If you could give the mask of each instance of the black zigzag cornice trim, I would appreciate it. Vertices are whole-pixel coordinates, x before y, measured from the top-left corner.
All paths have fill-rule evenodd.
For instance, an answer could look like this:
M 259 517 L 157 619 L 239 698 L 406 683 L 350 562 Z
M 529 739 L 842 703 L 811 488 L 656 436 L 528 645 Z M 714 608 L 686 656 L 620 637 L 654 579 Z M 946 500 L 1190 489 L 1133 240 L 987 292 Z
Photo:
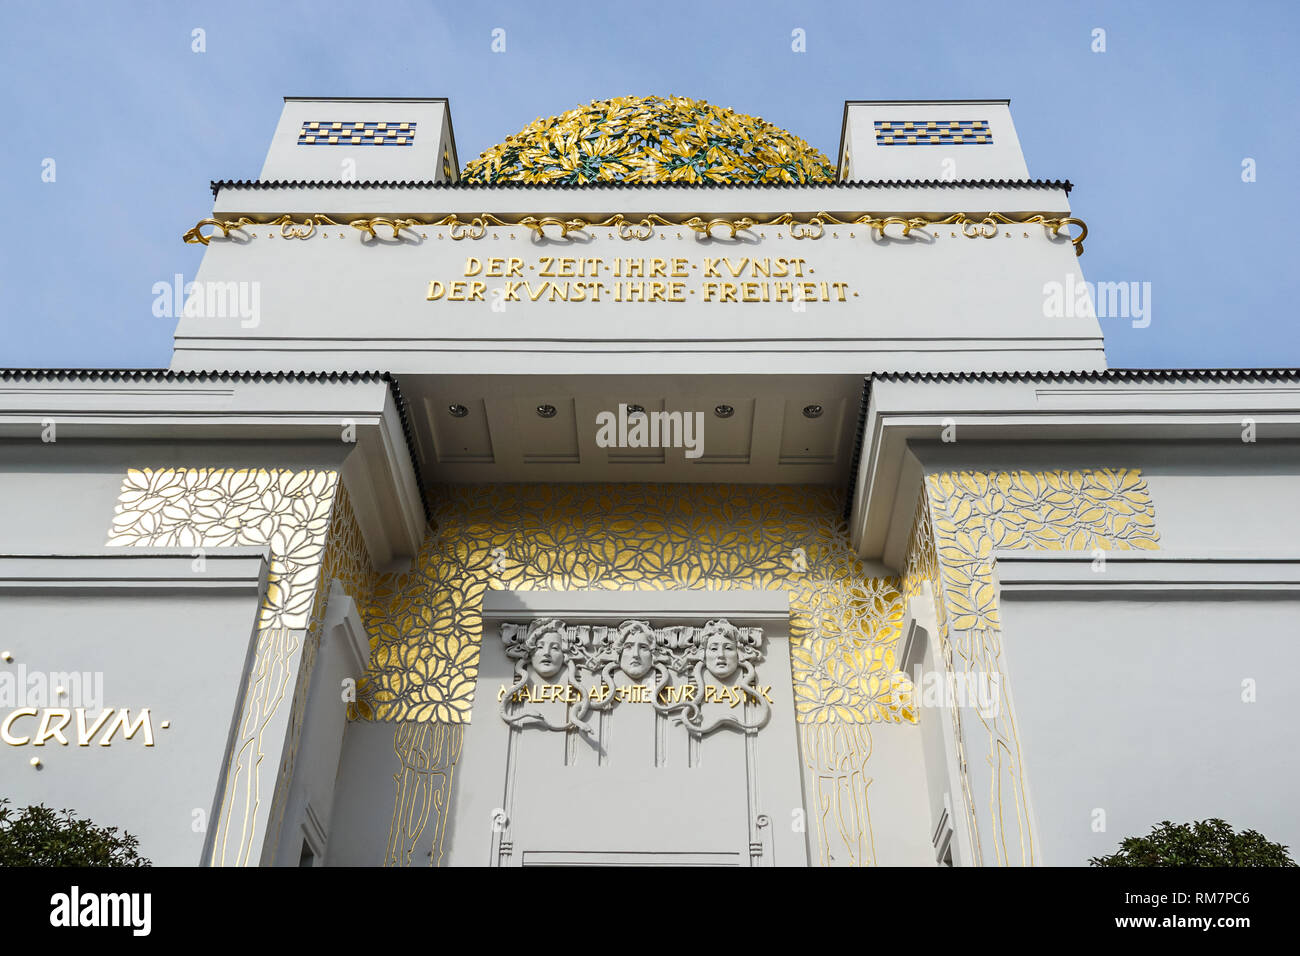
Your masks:
M 428 180 L 366 180 L 352 181 L 330 180 L 222 180 L 209 182 L 214 200 L 222 189 L 325 188 L 374 189 L 393 188 L 468 190 L 520 189 L 524 190 L 663 189 L 686 191 L 708 189 L 772 189 L 903 188 L 1021 188 L 1062 189 L 1068 194 L 1074 187 L 1069 180 L 994 179 L 961 180 L 915 179 L 911 180 L 862 180 L 839 182 L 786 183 L 782 182 L 704 182 L 692 184 L 657 182 L 642 183 L 600 182 L 579 184 L 546 182 L 530 183 L 511 181 L 496 183 L 432 181 Z
M 433 519 L 427 499 L 426 488 L 416 454 L 408 407 L 397 378 L 390 373 L 379 371 L 332 371 L 328 372 L 296 371 L 177 370 L 163 369 L 34 369 L 0 368 L 0 381 L 18 381 L 151 382 L 202 382 L 213 381 L 323 383 L 328 384 L 385 382 L 393 397 L 426 522 Z
M 914 372 L 882 371 L 871 373 L 867 380 L 922 382 L 1043 382 L 1047 381 L 1092 382 L 1173 382 L 1178 381 L 1211 382 L 1284 381 L 1300 379 L 1300 368 L 1207 368 L 1195 369 L 1173 368 L 1164 369 L 1124 368 L 1113 368 L 1104 370 L 1093 370 L 946 372 Z
M 382 377 L 388 384 L 390 392 L 394 398 L 404 439 L 426 522 L 431 523 L 433 519 L 431 509 L 427 499 L 426 487 L 415 451 L 415 445 L 412 427 L 408 411 L 408 406 L 397 378 L 388 373 L 382 373 Z
M 380 371 L 271 371 L 143 369 L 91 368 L 0 368 L 0 380 L 17 381 L 155 381 L 159 382 L 190 381 L 233 381 L 360 382 L 393 381 L 391 373 Z
M 857 477 L 865 442 L 865 432 L 867 416 L 870 401 L 871 379 L 867 378 L 864 382 L 860 400 L 860 406 L 853 450 L 851 456 L 849 475 L 849 483 L 842 515 L 842 519 L 847 523 L 851 518 L 856 492 Z

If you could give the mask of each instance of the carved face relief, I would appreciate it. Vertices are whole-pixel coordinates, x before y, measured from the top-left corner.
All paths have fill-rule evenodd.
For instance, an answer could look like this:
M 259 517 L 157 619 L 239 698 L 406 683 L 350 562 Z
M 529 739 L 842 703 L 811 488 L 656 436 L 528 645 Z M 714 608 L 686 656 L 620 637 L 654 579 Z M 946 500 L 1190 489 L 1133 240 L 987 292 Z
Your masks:
M 620 667 L 627 676 L 638 681 L 650 671 L 653 661 L 653 635 L 639 629 L 631 632 L 624 641 L 620 657 Z
M 548 680 L 555 677 L 563 668 L 566 660 L 562 640 L 558 633 L 552 631 L 541 634 L 537 637 L 536 644 L 531 656 L 531 664 L 534 671 L 540 678 Z
M 719 679 L 725 679 L 734 674 L 739 665 L 739 652 L 736 638 L 725 631 L 713 631 L 708 636 L 705 648 L 704 660 L 707 670 Z

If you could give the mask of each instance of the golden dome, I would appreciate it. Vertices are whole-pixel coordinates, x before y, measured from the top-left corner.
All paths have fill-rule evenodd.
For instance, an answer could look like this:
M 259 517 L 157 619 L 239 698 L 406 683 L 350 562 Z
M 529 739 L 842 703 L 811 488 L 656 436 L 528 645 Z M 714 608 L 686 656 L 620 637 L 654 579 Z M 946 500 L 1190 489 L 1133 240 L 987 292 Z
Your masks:
M 667 183 L 834 182 L 835 169 L 825 155 L 797 136 L 757 118 L 686 97 L 624 96 L 592 103 L 534 123 L 488 150 L 466 166 L 461 181 L 488 184 L 508 182 L 573 184 L 618 182 L 633 183 Z

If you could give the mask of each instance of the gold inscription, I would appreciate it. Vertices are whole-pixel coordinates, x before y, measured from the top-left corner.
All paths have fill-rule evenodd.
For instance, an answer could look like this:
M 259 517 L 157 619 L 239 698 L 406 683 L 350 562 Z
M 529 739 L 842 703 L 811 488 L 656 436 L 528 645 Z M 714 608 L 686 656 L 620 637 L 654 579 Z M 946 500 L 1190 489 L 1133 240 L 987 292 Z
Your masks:
M 138 710 L 134 719 L 129 708 L 105 708 L 93 719 L 86 708 L 39 708 L 27 707 L 12 710 L 0 719 L 0 741 L 10 746 L 46 746 L 52 742 L 61 746 L 67 746 L 71 743 L 68 734 L 72 735 L 78 747 L 89 747 L 98 733 L 98 746 L 108 747 L 112 744 L 114 735 L 120 730 L 123 739 L 132 739 L 139 731 L 144 747 L 154 747 L 154 733 L 149 707 Z M 165 720 L 161 725 L 164 729 L 170 725 Z
M 452 302 L 557 302 L 682 303 L 692 300 L 707 303 L 753 303 L 848 302 L 850 283 L 812 278 L 816 272 L 804 257 L 704 257 L 696 263 L 685 257 L 597 257 L 537 256 L 532 262 L 521 257 L 470 257 L 466 259 L 462 276 L 454 279 L 432 279 L 427 284 L 425 300 Z
M 741 685 L 733 687 L 712 684 L 703 686 L 702 702 L 707 703 L 719 703 L 734 707 L 748 700 L 765 699 L 768 704 L 776 704 L 771 693 L 771 685 L 759 685 L 752 687 Z M 589 687 L 586 695 L 593 703 L 603 703 L 611 699 L 629 703 L 651 703 L 655 700 L 653 687 L 644 684 L 610 685 L 602 683 Z M 583 697 L 582 689 L 572 685 L 539 684 L 520 688 L 511 695 L 511 702 L 553 702 L 578 703 Z M 661 687 L 658 697 L 659 704 L 674 704 L 695 701 L 701 690 L 694 684 Z M 508 685 L 502 684 L 498 688 L 497 701 L 504 700 L 509 690 Z

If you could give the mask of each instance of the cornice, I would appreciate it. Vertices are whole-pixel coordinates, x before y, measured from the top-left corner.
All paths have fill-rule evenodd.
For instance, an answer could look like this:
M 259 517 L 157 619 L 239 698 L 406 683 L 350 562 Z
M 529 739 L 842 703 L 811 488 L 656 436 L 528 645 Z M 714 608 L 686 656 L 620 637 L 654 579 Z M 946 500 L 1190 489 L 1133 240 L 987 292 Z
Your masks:
M 849 472 L 849 485 L 846 493 L 842 516 L 846 522 L 851 518 L 854 502 L 857 483 L 856 478 L 862 457 L 871 391 L 871 381 L 869 377 L 864 381 L 861 395 L 853 448 L 851 454 Z
M 406 450 L 406 456 L 413 474 L 425 520 L 431 520 L 431 512 L 426 498 L 424 481 L 414 447 L 414 441 L 408 406 L 397 378 L 388 372 L 374 371 L 334 371 L 326 372 L 298 371 L 210 370 L 53 368 L 49 369 L 0 368 L 0 382 L 45 383 L 101 383 L 190 384 L 235 382 L 254 383 L 328 384 L 385 384 L 392 397 Z
M 203 572 L 195 572 L 193 549 L 169 548 L 110 548 L 84 553 L 0 554 L 0 592 L 69 589 L 80 591 L 114 591 L 149 592 L 171 590 L 183 592 L 214 591 L 261 593 L 266 583 L 268 555 L 267 548 L 236 547 L 214 550 L 206 555 Z
M 1211 551 L 1116 551 L 1106 554 L 1106 575 L 1097 575 L 1092 552 L 1059 552 L 998 549 L 992 552 L 998 566 L 999 589 L 1002 594 L 1017 593 L 1030 598 L 1095 596 L 1108 600 L 1146 600 L 1184 596 L 1200 600 L 1207 591 L 1254 596 L 1300 591 L 1300 553 L 1254 553 Z
M 306 382 L 386 382 L 392 385 L 396 381 L 390 373 L 378 371 L 263 371 L 81 368 L 0 368 L 0 381 L 90 381 L 173 382 L 237 381 L 254 382 L 281 381 Z
M 202 218 L 181 237 L 185 243 L 208 245 L 214 237 L 229 238 L 231 233 L 268 226 L 278 227 L 283 238 L 309 240 L 320 226 L 350 226 L 372 240 L 380 238 L 379 229 L 390 230 L 392 240 L 423 240 L 429 238 L 426 229 L 446 227 L 452 240 L 483 239 L 490 227 L 529 228 L 537 238 L 567 238 L 572 231 L 584 235 L 593 228 L 615 229 L 620 239 L 645 241 L 653 238 L 657 227 L 688 228 L 701 237 L 714 238 L 716 229 L 726 229 L 733 240 L 739 232 L 760 227 L 787 228 L 792 239 L 822 239 L 827 225 L 866 228 L 884 236 L 889 226 L 899 227 L 902 238 L 914 231 L 942 225 L 958 225 L 966 238 L 995 238 L 1003 225 L 1040 225 L 1056 238 L 1063 229 L 1080 256 L 1089 230 L 1082 220 L 1072 217 L 1051 217 L 1040 214 L 1009 216 L 1000 212 L 975 213 L 953 212 L 905 217 L 872 213 L 834 213 L 823 210 L 815 212 L 769 214 L 765 216 L 722 214 L 706 219 L 697 214 L 666 217 L 657 213 L 626 215 L 619 212 L 594 221 L 578 216 L 519 214 L 498 215 L 484 210 L 463 219 L 455 213 L 440 216 L 369 216 L 341 222 L 322 212 L 296 216 L 289 213 L 255 219 L 246 215 L 233 219 Z M 1078 226 L 1079 233 L 1071 233 L 1069 226 Z
M 1060 189 L 1068 194 L 1074 187 L 1069 180 L 1021 179 L 909 179 L 905 180 L 857 180 L 823 183 L 743 182 L 734 183 L 706 182 L 691 184 L 655 182 L 643 183 L 602 182 L 583 184 L 506 182 L 489 184 L 476 182 L 420 180 L 373 180 L 353 181 L 331 180 L 216 180 L 209 183 L 214 200 L 223 189 L 248 189 L 255 190 L 291 188 L 370 189 L 394 188 L 463 191 L 524 190 L 532 191 L 597 190 L 675 190 L 681 192 L 708 190 L 840 190 L 854 188 L 1001 188 Z
M 1133 369 L 979 372 L 878 372 L 868 376 L 859 426 L 863 438 L 850 474 L 845 511 L 852 542 L 862 556 L 897 566 L 915 504 L 921 472 L 910 446 L 913 441 L 937 441 L 945 424 L 957 424 L 965 448 L 979 443 L 1099 441 L 1141 443 L 1202 441 L 1239 443 L 1242 417 L 1258 420 L 1262 440 L 1300 440 L 1300 368 L 1251 369 Z M 951 385 L 976 386 L 953 392 Z
M 1300 368 L 1191 368 L 1144 369 L 1140 368 L 1111 368 L 1102 370 L 989 371 L 969 372 L 873 372 L 866 381 L 929 382 L 1094 382 L 1254 381 L 1300 380 Z

